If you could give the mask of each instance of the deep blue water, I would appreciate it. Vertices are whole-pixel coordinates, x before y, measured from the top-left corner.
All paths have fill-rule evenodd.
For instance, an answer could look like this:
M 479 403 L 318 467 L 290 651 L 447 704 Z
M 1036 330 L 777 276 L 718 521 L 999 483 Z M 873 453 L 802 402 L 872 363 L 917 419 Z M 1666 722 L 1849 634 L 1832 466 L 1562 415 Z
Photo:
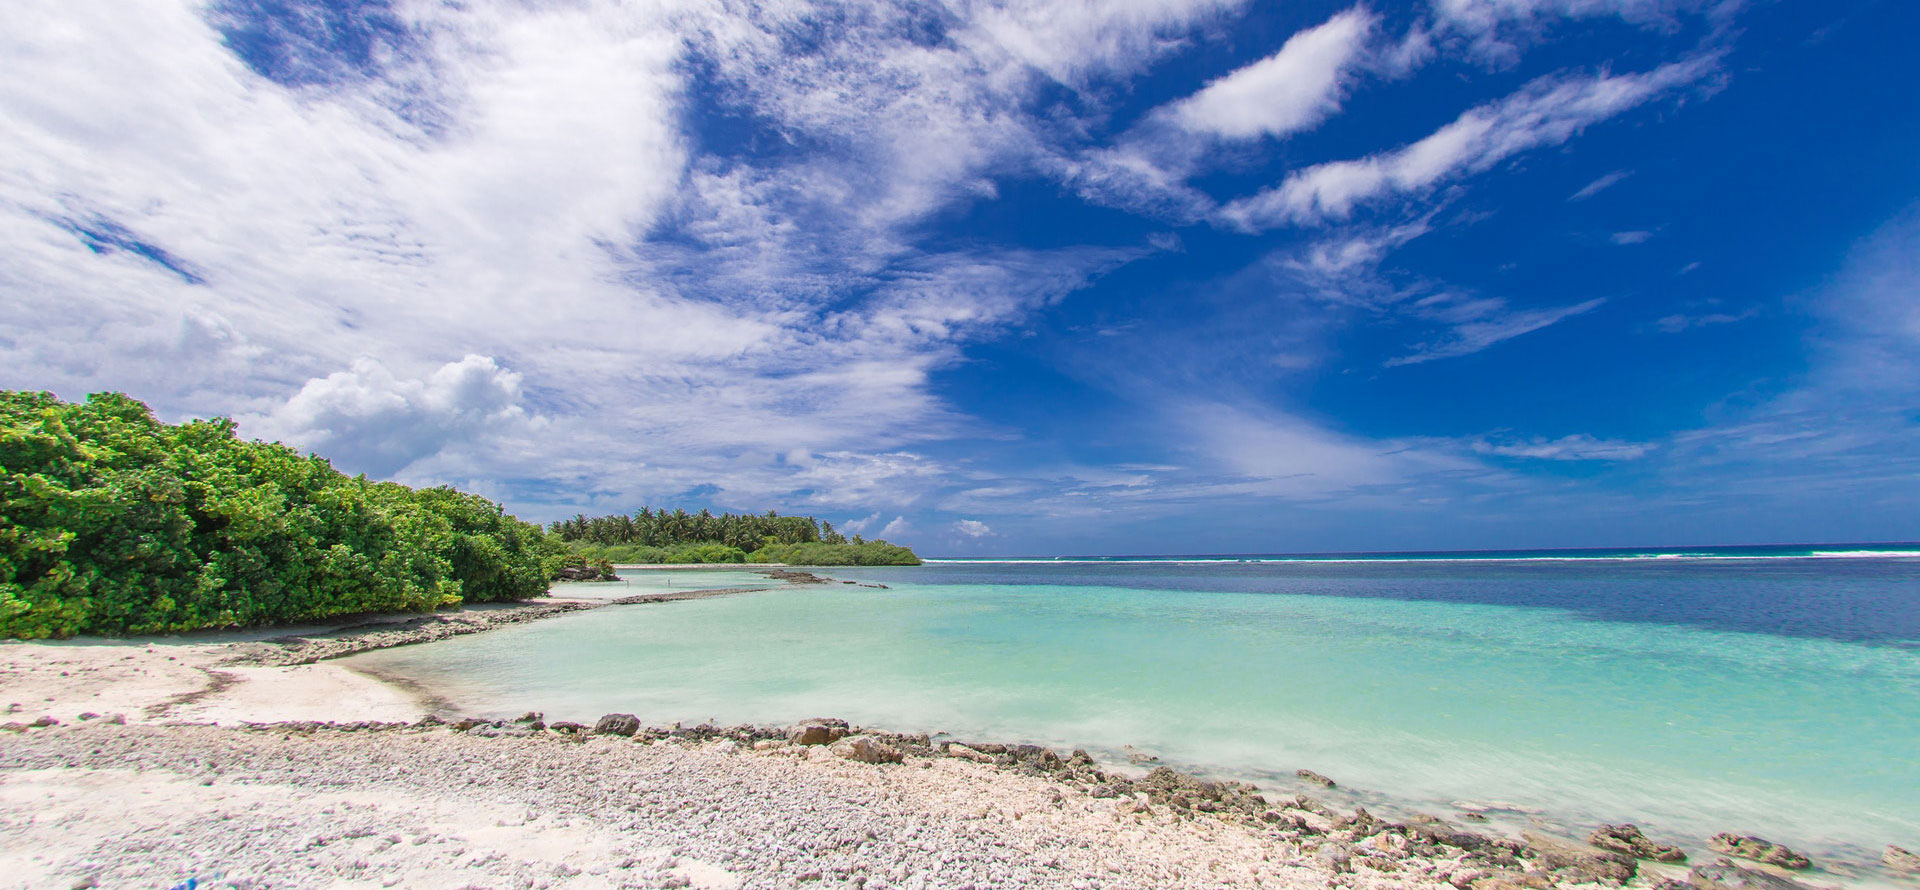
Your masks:
M 1920 558 L 1873 558 L 1868 553 L 1920 554 L 1920 544 L 1735 547 L 1656 550 L 1501 551 L 1389 554 L 1332 554 L 1181 557 L 1108 557 L 1059 560 L 956 560 L 935 562 L 914 571 L 912 578 L 927 583 L 970 585 L 1082 585 L 1164 590 L 1296 594 L 1560 609 L 1597 621 L 1669 624 L 1711 629 L 1913 647 L 1920 646 Z M 1812 553 L 1861 555 L 1814 557 Z

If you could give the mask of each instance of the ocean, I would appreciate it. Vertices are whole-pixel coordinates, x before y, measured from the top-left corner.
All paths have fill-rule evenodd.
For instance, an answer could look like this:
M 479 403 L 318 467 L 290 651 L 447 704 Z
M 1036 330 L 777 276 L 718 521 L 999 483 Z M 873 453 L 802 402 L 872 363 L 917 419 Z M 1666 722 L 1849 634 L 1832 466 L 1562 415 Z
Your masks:
M 819 574 L 886 588 L 839 584 L 586 612 L 439 643 L 367 653 L 347 663 L 424 683 L 464 713 L 509 716 L 532 710 L 585 723 L 606 712 L 634 712 L 650 723 L 781 723 L 823 715 L 895 730 L 1083 749 L 1139 772 L 1128 756 L 1395 815 L 1485 813 L 1507 830 L 1535 824 L 1579 835 L 1600 822 L 1635 821 L 1655 837 L 1700 850 L 1712 832 L 1755 833 L 1815 855 L 1836 879 L 1872 883 L 1885 844 L 1920 848 L 1920 545 L 1858 547 L 938 561 L 916 568 L 819 568 Z M 742 586 L 735 571 L 629 574 L 634 588 Z M 1303 767 L 1335 778 L 1333 792 L 1305 785 L 1292 774 Z

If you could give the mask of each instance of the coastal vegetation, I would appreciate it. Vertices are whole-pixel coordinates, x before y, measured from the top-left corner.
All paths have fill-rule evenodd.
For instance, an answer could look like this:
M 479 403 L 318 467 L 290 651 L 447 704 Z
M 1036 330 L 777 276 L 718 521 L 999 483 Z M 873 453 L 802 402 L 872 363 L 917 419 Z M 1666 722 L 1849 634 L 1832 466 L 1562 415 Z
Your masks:
M 581 516 L 553 523 L 550 530 L 580 556 L 627 564 L 721 563 L 780 563 L 792 565 L 918 565 L 922 562 L 910 549 L 881 540 L 867 541 L 859 535 L 846 536 L 827 523 L 808 516 L 781 516 L 776 510 L 761 514 L 734 514 L 645 508 L 631 515 Z
M 426 610 L 467 602 L 507 601 L 543 596 L 568 554 L 564 545 L 485 498 L 447 488 L 420 489 L 343 474 L 325 460 L 278 444 L 241 439 L 228 418 L 162 424 L 142 402 L 121 394 L 95 394 L 82 403 L 66 403 L 49 393 L 0 391 L 0 637 L 65 637 L 83 633 L 155 633 L 305 620 L 365 612 Z

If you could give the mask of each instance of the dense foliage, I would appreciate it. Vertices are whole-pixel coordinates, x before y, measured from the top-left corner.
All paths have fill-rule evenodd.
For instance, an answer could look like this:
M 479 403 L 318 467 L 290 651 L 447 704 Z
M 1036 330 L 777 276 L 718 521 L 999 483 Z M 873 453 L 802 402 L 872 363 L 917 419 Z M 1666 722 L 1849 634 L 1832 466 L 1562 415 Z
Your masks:
M 815 542 L 795 544 L 770 544 L 758 549 L 748 557 L 748 561 L 758 563 L 779 563 L 791 565 L 830 566 L 920 565 L 921 561 L 910 549 L 880 541 L 835 544 Z
M 147 633 L 301 620 L 361 612 L 423 610 L 464 602 L 502 601 L 542 596 L 565 555 L 564 546 L 483 498 L 444 488 L 422 490 L 346 476 L 319 457 L 304 456 L 282 445 L 238 439 L 230 419 L 163 425 L 142 403 L 120 394 L 100 394 L 73 405 L 46 393 L 0 392 L 0 636 L 33 638 L 90 633 Z
M 577 554 L 624 564 L 695 563 L 782 563 L 794 565 L 920 565 L 920 560 L 909 549 L 881 541 L 866 541 L 858 535 L 844 536 L 829 523 L 802 516 L 782 516 L 772 510 L 765 514 L 713 514 L 705 509 L 696 514 L 647 508 L 631 515 L 614 515 L 590 518 L 582 515 L 552 524 L 551 530 Z
M 633 515 L 613 515 L 589 518 L 583 515 L 553 523 L 550 530 L 564 541 L 606 545 L 635 545 L 658 548 L 670 552 L 690 544 L 720 543 L 751 553 L 770 538 L 779 543 L 798 543 L 825 540 L 821 526 L 812 517 L 782 516 L 772 510 L 765 514 L 713 514 L 707 510 L 690 514 L 683 510 L 666 511 L 644 508 Z M 824 533 L 834 534 L 829 523 Z

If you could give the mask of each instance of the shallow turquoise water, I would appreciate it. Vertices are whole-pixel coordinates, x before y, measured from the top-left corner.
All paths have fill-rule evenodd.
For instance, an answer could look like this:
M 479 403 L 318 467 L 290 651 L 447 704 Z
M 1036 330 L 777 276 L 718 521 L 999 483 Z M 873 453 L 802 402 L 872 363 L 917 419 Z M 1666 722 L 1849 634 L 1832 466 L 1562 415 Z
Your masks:
M 1568 827 L 1632 819 L 1652 832 L 1696 843 L 1717 830 L 1757 833 L 1829 857 L 1868 862 L 1885 843 L 1920 846 L 1920 651 L 1911 640 L 1853 639 L 1723 629 L 1708 621 L 1597 620 L 1590 612 L 1483 594 L 1485 585 L 1553 587 L 1552 601 L 1570 584 L 1605 598 L 1612 582 L 1552 569 L 1450 575 L 1256 574 L 1181 590 L 1165 578 L 1109 583 L 1069 568 L 1037 567 L 1015 577 L 964 570 L 826 570 L 837 577 L 884 579 L 891 590 L 835 585 L 585 613 L 430 645 L 367 654 L 355 662 L 425 681 L 471 713 L 547 712 L 549 719 L 588 720 L 608 711 L 633 711 L 649 722 L 781 722 L 825 714 L 885 727 L 1116 752 L 1128 743 L 1177 764 L 1293 790 L 1292 770 L 1305 766 L 1338 778 L 1354 803 L 1445 812 L 1450 802 L 1498 800 L 1537 810 Z M 1828 604 L 1851 588 L 1874 602 L 1906 602 L 1919 565 L 1841 583 L 1797 569 L 1645 576 L 1634 582 L 1674 598 L 1676 615 L 1704 591 L 1774 603 L 1799 584 Z M 1429 595 L 1452 585 L 1496 601 Z

